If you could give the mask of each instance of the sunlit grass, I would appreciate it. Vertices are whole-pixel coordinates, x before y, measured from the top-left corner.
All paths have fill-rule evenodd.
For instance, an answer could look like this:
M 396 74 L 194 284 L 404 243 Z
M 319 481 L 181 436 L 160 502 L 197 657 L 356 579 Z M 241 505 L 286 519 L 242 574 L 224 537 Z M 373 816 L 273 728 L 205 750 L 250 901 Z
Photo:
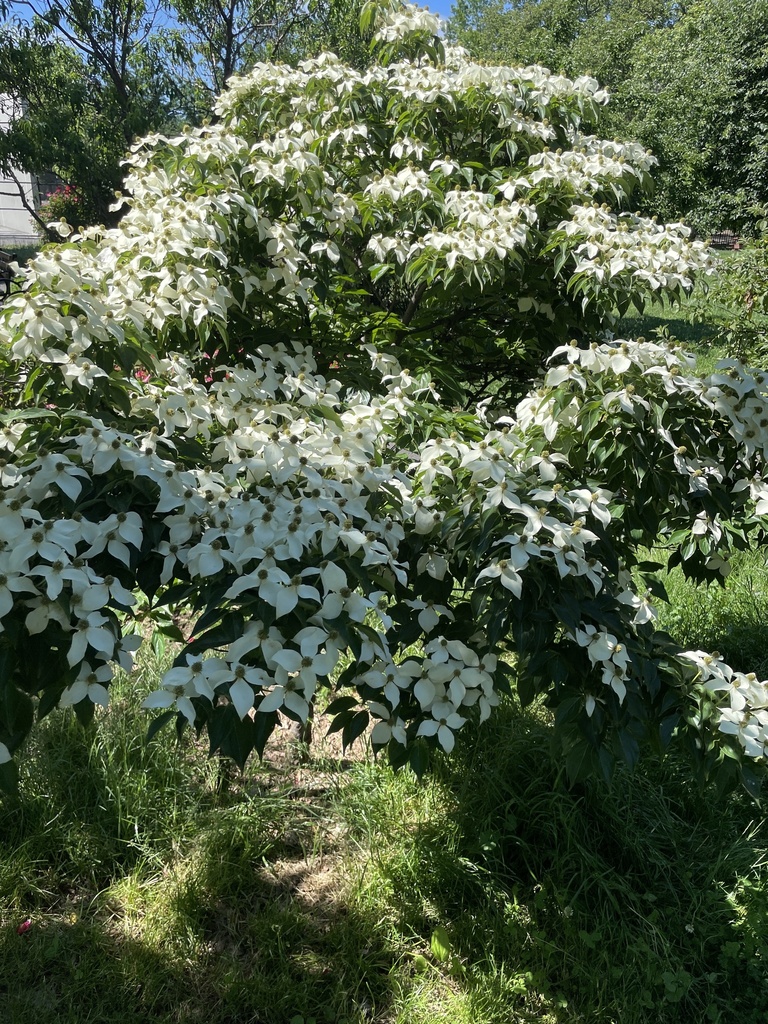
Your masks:
M 663 578 L 671 603 L 659 606 L 659 624 L 683 646 L 719 652 L 729 664 L 741 671 L 757 673 L 762 679 L 768 675 L 768 555 L 764 549 L 736 553 L 732 561 L 732 571 L 723 583 L 696 584 L 686 579 L 679 567 Z

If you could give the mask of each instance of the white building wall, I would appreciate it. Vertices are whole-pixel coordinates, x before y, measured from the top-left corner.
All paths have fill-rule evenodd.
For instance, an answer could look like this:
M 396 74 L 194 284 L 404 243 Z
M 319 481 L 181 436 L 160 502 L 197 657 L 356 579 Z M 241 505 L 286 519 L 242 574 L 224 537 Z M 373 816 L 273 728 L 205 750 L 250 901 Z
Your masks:
M 11 251 L 23 246 L 39 244 L 39 239 L 34 230 L 32 219 L 22 203 L 19 186 L 23 189 L 26 198 L 30 205 L 34 205 L 34 195 L 32 179 L 30 174 L 16 173 L 19 184 L 11 178 L 7 178 L 0 172 L 0 250 Z M 18 113 L 18 106 L 7 96 L 0 96 L 0 131 L 4 130 Z

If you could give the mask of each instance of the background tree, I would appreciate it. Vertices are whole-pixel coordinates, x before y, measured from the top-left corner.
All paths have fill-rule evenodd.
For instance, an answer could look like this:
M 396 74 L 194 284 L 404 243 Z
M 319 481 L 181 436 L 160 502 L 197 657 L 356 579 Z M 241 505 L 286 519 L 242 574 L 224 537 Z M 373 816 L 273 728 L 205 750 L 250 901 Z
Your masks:
M 616 86 L 616 107 L 611 123 L 646 143 L 660 159 L 660 172 L 653 210 L 666 217 L 683 214 L 705 231 L 727 226 L 738 229 L 755 224 L 768 200 L 768 98 L 768 4 L 763 0 L 696 0 L 675 23 L 646 34 L 634 49 L 631 70 L 624 81 Z
M 214 101 L 232 75 L 248 69 L 257 61 L 271 60 L 293 62 L 329 49 L 356 65 L 364 62 L 369 55 L 361 44 L 358 28 L 360 3 L 355 0 L 315 0 L 308 4 L 301 0 L 209 0 L 201 3 L 196 0 L 174 0 L 166 5 L 164 13 L 170 23 L 163 29 L 164 61 L 174 70 L 192 102 L 187 109 L 192 118 L 211 115 Z
M 13 166 L 37 176 L 53 171 L 78 196 L 78 210 L 88 223 L 114 223 L 117 212 L 109 210 L 123 177 L 121 162 L 133 140 L 150 132 L 171 132 L 212 115 L 213 100 L 230 76 L 269 56 L 292 61 L 325 48 L 347 49 L 351 61 L 362 64 L 367 54 L 353 25 L 360 17 L 356 2 L 319 2 L 308 6 L 287 0 L 259 4 L 237 0 L 169 4 L 131 0 L 15 0 L 5 7 L 7 17 L 0 31 L 0 93 L 11 98 L 13 115 L 8 129 L 0 139 L 0 164 L 7 175 Z
M 36 176 L 52 171 L 76 192 L 91 223 L 114 221 L 109 209 L 122 179 L 121 161 L 135 136 L 178 123 L 178 105 L 157 56 L 152 34 L 156 11 L 118 0 L 104 4 L 17 3 L 9 5 L 9 16 L 0 33 L 0 92 L 12 98 L 13 118 L 0 140 L 4 169 L 12 165 Z
M 606 131 L 623 138 L 637 138 L 659 157 L 655 195 L 645 198 L 642 209 L 669 219 L 688 217 L 703 233 L 727 226 L 740 228 L 753 226 L 768 198 L 766 66 L 768 47 L 768 4 L 763 0 L 698 0 L 685 6 L 665 0 L 602 0 L 586 3 L 570 0 L 523 0 L 512 5 L 471 0 L 458 0 L 451 21 L 451 32 L 482 59 L 540 63 L 571 75 L 591 71 L 613 95 L 604 122 Z
M 512 0 L 457 0 L 452 10 L 448 33 L 482 59 L 523 64 L 538 63 L 556 70 L 572 71 L 577 65 L 581 74 L 588 68 L 605 85 L 612 86 L 622 80 L 632 48 L 641 36 L 657 27 L 674 21 L 679 12 L 679 5 L 670 0 Z
M 65 42 L 80 57 L 86 71 L 91 77 L 89 84 L 93 92 L 108 90 L 112 106 L 113 130 L 120 133 L 125 147 L 137 136 L 150 130 L 165 115 L 164 104 L 157 111 L 156 104 L 165 100 L 161 67 L 152 76 L 146 74 L 153 56 L 151 39 L 157 29 L 161 9 L 157 3 L 147 4 L 140 0 L 16 0 L 8 6 L 20 25 L 22 17 L 31 23 L 33 34 L 29 40 L 48 40 Z
M 123 146 L 112 144 L 114 135 L 105 130 L 109 125 L 99 124 L 99 113 L 88 94 L 87 76 L 84 66 L 74 53 L 62 44 L 40 41 L 25 27 L 5 24 L 0 49 L 0 90 L 7 98 L 5 107 L 9 117 L 8 127 L 0 134 L 0 164 L 6 177 L 15 177 L 15 168 L 37 175 L 54 169 L 63 180 L 81 182 L 86 203 L 93 212 L 93 223 L 105 210 L 105 200 L 117 186 L 116 161 Z M 19 185 L 19 194 L 44 235 L 45 227 L 23 187 Z

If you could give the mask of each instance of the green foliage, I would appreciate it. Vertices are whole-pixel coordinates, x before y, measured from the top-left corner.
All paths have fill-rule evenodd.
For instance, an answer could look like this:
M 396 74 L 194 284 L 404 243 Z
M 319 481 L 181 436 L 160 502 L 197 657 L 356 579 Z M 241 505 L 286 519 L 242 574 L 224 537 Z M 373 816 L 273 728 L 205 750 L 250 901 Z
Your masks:
M 48 23 L 7 20 L 0 30 L 0 90 L 9 100 L 10 125 L 0 138 L 0 163 L 6 171 L 12 166 L 37 176 L 53 172 L 80 197 L 84 214 L 75 224 L 114 223 L 109 207 L 122 180 L 121 161 L 135 134 L 168 125 L 170 112 L 157 77 L 134 76 L 128 66 L 113 69 L 114 73 L 57 35 Z M 125 25 L 129 41 L 138 28 L 130 21 Z
M 556 70 L 590 72 L 606 84 L 618 83 L 630 68 L 632 47 L 646 33 L 673 22 L 680 6 L 668 0 L 518 0 L 514 5 L 492 0 L 457 0 L 452 9 L 448 32 L 481 59 L 519 63 L 538 63 Z
M 686 6 L 662 0 L 599 0 L 528 0 L 514 5 L 478 0 L 459 0 L 454 9 L 451 32 L 475 54 L 487 60 L 538 62 L 573 75 L 589 70 L 609 89 L 613 98 L 604 123 L 609 132 L 641 140 L 659 159 L 655 196 L 640 207 L 670 220 L 684 216 L 702 232 L 754 224 L 753 206 L 765 204 L 768 160 L 766 65 L 765 41 L 768 36 L 768 4 L 763 0 L 698 0 Z
M 766 202 L 765 183 L 768 152 L 764 126 L 766 107 L 764 40 L 768 37 L 768 5 L 763 0 L 732 3 L 718 0 L 700 0 L 689 7 L 673 26 L 646 35 L 633 51 L 632 72 L 617 89 L 615 121 L 627 134 L 638 137 L 656 153 L 661 163 L 654 209 L 665 217 L 684 214 L 703 232 L 729 227 L 739 229 L 754 223 L 752 208 Z
M 747 242 L 742 251 L 724 255 L 722 259 L 722 271 L 709 294 L 699 297 L 692 307 L 691 316 L 694 322 L 708 322 L 714 326 L 713 336 L 727 355 L 752 365 L 765 366 L 768 362 L 768 235 L 764 219 L 760 224 L 763 230 L 761 238 Z
M 7 302 L 1 319 L 6 388 L 15 406 L 4 417 L 0 517 L 0 766 L 10 764 L 35 722 L 68 705 L 86 726 L 106 703 L 115 663 L 126 669 L 140 639 L 132 624 L 140 591 L 154 614 L 192 616 L 191 636 L 144 706 L 159 711 L 158 725 L 191 726 L 239 766 L 264 751 L 282 713 L 306 723 L 318 692 L 333 691 L 334 727 L 347 747 L 372 728 L 372 744 L 422 777 L 435 750 L 452 751 L 460 729 L 487 718 L 513 685 L 525 706 L 544 695 L 555 714 L 555 750 L 573 784 L 676 742 L 689 752 L 699 777 L 756 789 L 768 734 L 768 685 L 700 652 L 685 652 L 651 624 L 664 592 L 642 551 L 664 535 L 689 577 L 716 579 L 732 553 L 765 537 L 766 378 L 735 366 L 702 380 L 675 345 L 595 340 L 598 331 L 650 297 L 681 298 L 711 266 L 710 254 L 684 230 L 609 209 L 646 185 L 650 161 L 644 149 L 583 134 L 604 99 L 595 79 L 554 77 L 541 69 L 483 68 L 439 41 L 435 16 L 415 7 L 366 10 L 382 61 L 361 72 L 328 55 L 300 66 L 264 65 L 229 84 L 215 125 L 143 141 L 132 150 L 128 212 L 113 231 L 88 230 L 31 261 L 24 291 Z

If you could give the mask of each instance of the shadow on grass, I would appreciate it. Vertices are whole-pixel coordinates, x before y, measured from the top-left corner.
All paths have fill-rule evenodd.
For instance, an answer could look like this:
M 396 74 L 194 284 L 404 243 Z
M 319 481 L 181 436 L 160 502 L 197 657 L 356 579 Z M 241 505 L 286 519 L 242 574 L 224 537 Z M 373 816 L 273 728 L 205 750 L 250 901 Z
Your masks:
M 671 763 L 646 765 L 642 771 L 618 773 L 611 787 L 598 783 L 569 790 L 548 757 L 549 729 L 532 718 L 503 707 L 496 718 L 463 742 L 441 771 L 445 812 L 416 828 L 408 855 L 392 850 L 382 868 L 396 899 L 400 928 L 428 937 L 441 927 L 448 933 L 454 975 L 463 990 L 466 1020 L 488 1022 L 536 1020 L 633 1024 L 695 1022 L 763 1024 L 768 1017 L 768 883 L 764 827 L 753 824 L 759 810 L 737 795 L 717 806 L 694 790 L 684 768 Z
M 670 761 L 618 774 L 610 787 L 597 783 L 569 790 L 549 757 L 547 724 L 507 705 L 479 729 L 467 724 L 458 747 L 423 784 L 380 766 L 359 764 L 343 775 L 328 764 L 325 796 L 268 792 L 254 799 L 244 788 L 217 797 L 210 764 L 194 745 L 145 748 L 141 739 L 111 723 L 99 740 L 60 718 L 45 726 L 26 768 L 24 797 L 18 806 L 0 805 L 0 1021 L 16 1024 L 138 1024 L 144 1022 L 227 1024 L 513 1024 L 517 1022 L 619 1024 L 763 1024 L 768 1017 L 768 874 L 763 825 L 754 823 L 758 810 L 737 795 L 716 805 L 693 788 L 684 768 Z M 15 927 L 29 914 L 33 924 L 24 936 Z
M 343 878 L 333 860 L 334 840 L 327 827 L 328 809 L 278 794 L 251 799 L 244 790 L 217 796 L 213 766 L 192 742 L 179 749 L 168 740 L 147 749 L 136 726 L 121 733 L 119 713 L 96 735 L 60 715 L 43 724 L 22 770 L 22 798 L 16 803 L 0 803 L 0 1021 L 15 1024 L 144 1022 L 227 1024 L 359 1024 L 386 1010 L 391 1000 L 391 971 L 398 954 L 380 935 L 375 918 L 344 903 Z M 15 929 L 28 916 L 30 929 L 20 936 Z
M 141 923 L 132 915 L 122 918 L 115 905 L 111 917 L 104 906 L 82 919 L 57 913 L 36 915 L 27 934 L 19 936 L 9 921 L 0 930 L 0 1019 L 17 1024 L 57 1022 L 128 1022 L 161 1021 L 170 1024 L 289 1024 L 292 1020 L 357 1024 L 385 1011 L 389 1000 L 388 974 L 393 953 L 375 939 L 375 925 L 342 907 L 300 895 L 301 875 L 316 869 L 311 864 L 294 872 L 292 879 L 297 888 L 290 892 L 283 882 L 266 880 L 254 865 L 236 895 L 215 885 L 203 893 L 198 877 L 194 883 L 195 913 L 189 914 L 182 895 L 179 916 Z M 131 927 L 143 934 L 130 936 Z M 213 861 L 206 868 L 215 873 Z
M 618 338 L 637 338 L 642 336 L 652 340 L 658 330 L 668 330 L 671 336 L 692 347 L 706 349 L 717 333 L 717 327 L 710 323 L 692 323 L 679 312 L 671 310 L 669 316 L 649 315 L 626 316 L 620 320 L 614 332 Z

